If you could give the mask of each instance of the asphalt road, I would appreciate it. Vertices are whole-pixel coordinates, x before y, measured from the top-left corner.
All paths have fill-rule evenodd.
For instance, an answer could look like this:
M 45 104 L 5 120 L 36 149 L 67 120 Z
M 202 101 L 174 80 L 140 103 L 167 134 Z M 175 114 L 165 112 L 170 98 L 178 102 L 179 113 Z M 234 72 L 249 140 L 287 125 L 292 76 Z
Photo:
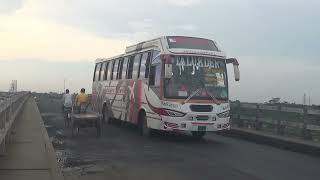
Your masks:
M 51 99 L 46 95 L 37 95 L 37 99 L 39 108 L 46 125 L 49 134 L 53 139 L 54 145 L 65 175 L 69 179 L 77 178 L 84 179 L 121 179 L 140 180 L 149 179 L 153 180 L 174 179 L 182 179 L 186 180 L 197 179 L 203 180 L 224 179 L 250 180 L 254 179 L 277 180 L 298 180 L 319 179 L 320 175 L 320 158 L 306 155 L 272 147 L 234 138 L 211 134 L 206 135 L 205 139 L 200 141 L 188 136 L 166 134 L 162 133 L 156 133 L 152 138 L 146 138 L 139 136 L 135 128 L 127 125 L 122 126 L 118 124 L 109 125 L 105 125 L 103 129 L 103 134 L 101 138 L 95 138 L 95 129 L 82 129 L 77 137 L 71 139 L 70 130 L 63 127 L 63 122 L 60 102 L 55 99 Z

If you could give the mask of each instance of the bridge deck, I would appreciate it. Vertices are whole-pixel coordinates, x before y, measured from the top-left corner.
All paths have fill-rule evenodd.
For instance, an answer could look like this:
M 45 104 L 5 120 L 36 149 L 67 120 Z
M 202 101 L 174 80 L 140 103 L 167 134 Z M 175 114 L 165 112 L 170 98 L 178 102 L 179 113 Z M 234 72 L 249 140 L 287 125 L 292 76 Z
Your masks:
M 47 134 L 42 124 L 42 120 L 37 106 L 33 98 L 29 98 L 26 103 L 21 113 L 21 116 L 17 120 L 15 127 L 15 132 L 12 138 L 12 142 L 8 145 L 6 153 L 4 156 L 0 156 L 0 179 L 4 179 L 9 180 L 13 179 L 16 180 L 29 180 L 40 179 L 44 180 L 51 179 L 59 179 L 60 175 L 55 173 L 57 169 L 53 163 L 52 159 L 54 154 L 50 153 L 51 149 Z

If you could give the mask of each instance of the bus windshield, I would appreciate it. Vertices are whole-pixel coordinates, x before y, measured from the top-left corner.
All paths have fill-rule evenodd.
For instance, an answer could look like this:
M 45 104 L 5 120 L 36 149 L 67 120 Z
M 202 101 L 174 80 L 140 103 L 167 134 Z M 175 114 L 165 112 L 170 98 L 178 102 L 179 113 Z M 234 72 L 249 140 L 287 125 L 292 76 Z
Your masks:
M 217 99 L 228 99 L 228 91 L 226 69 L 226 65 L 224 59 L 219 59 L 207 57 L 187 56 L 174 56 L 172 63 L 172 67 L 173 75 L 170 79 L 165 79 L 165 85 L 164 90 L 166 99 L 167 98 L 184 99 L 188 98 L 195 99 L 209 99 L 213 97 Z

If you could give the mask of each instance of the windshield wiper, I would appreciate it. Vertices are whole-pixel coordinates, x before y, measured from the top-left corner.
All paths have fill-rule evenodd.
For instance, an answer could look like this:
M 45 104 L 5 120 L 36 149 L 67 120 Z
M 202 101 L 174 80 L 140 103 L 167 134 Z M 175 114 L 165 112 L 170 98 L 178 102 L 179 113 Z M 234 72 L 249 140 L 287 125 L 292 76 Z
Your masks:
M 195 91 L 188 97 L 187 98 L 184 102 L 183 104 L 186 103 L 194 96 L 202 89 L 200 88 Z
M 195 78 L 196 79 L 200 82 L 201 86 L 202 84 L 202 89 L 200 87 L 200 89 L 199 88 L 197 92 L 200 90 L 204 89 L 205 89 L 206 93 L 212 98 L 213 102 L 217 104 L 218 105 L 222 104 L 221 103 L 218 99 L 211 94 L 206 87 L 205 84 L 201 79 Z M 191 96 L 189 100 L 192 98 Z
M 203 88 L 200 88 L 196 90 L 189 96 L 185 99 L 183 104 L 188 102 L 191 98 L 197 94 L 200 90 L 205 89 L 206 93 L 210 96 L 214 103 L 218 104 L 219 105 L 222 103 L 210 93 L 206 87 L 204 82 L 200 79 L 196 78 L 194 78 L 198 80 L 199 83 L 200 81 L 200 83 L 202 87 Z M 174 73 L 173 76 L 169 79 L 165 81 L 166 85 L 170 83 L 169 82 L 173 79 L 172 78 L 176 76 Z

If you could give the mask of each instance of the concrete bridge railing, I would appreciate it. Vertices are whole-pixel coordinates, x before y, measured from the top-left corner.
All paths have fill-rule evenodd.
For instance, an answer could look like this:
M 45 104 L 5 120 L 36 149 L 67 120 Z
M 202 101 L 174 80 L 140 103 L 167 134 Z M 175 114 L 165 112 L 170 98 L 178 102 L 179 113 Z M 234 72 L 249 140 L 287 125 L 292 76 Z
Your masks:
M 30 93 L 28 92 L 20 92 L 16 93 L 0 93 L 0 154 L 4 154 L 5 152 L 6 144 L 10 142 L 11 140 L 10 136 L 13 132 L 12 129 L 15 121 L 19 115 L 20 112 Z
M 311 107 L 304 106 L 300 107 L 294 107 L 284 104 L 268 104 L 246 103 L 242 103 L 238 101 L 231 103 L 231 110 L 232 122 L 233 126 L 236 126 L 244 128 L 254 129 L 258 131 L 269 131 L 273 132 L 278 135 L 287 135 L 310 140 L 312 139 L 318 141 L 320 140 L 320 109 L 311 109 Z

